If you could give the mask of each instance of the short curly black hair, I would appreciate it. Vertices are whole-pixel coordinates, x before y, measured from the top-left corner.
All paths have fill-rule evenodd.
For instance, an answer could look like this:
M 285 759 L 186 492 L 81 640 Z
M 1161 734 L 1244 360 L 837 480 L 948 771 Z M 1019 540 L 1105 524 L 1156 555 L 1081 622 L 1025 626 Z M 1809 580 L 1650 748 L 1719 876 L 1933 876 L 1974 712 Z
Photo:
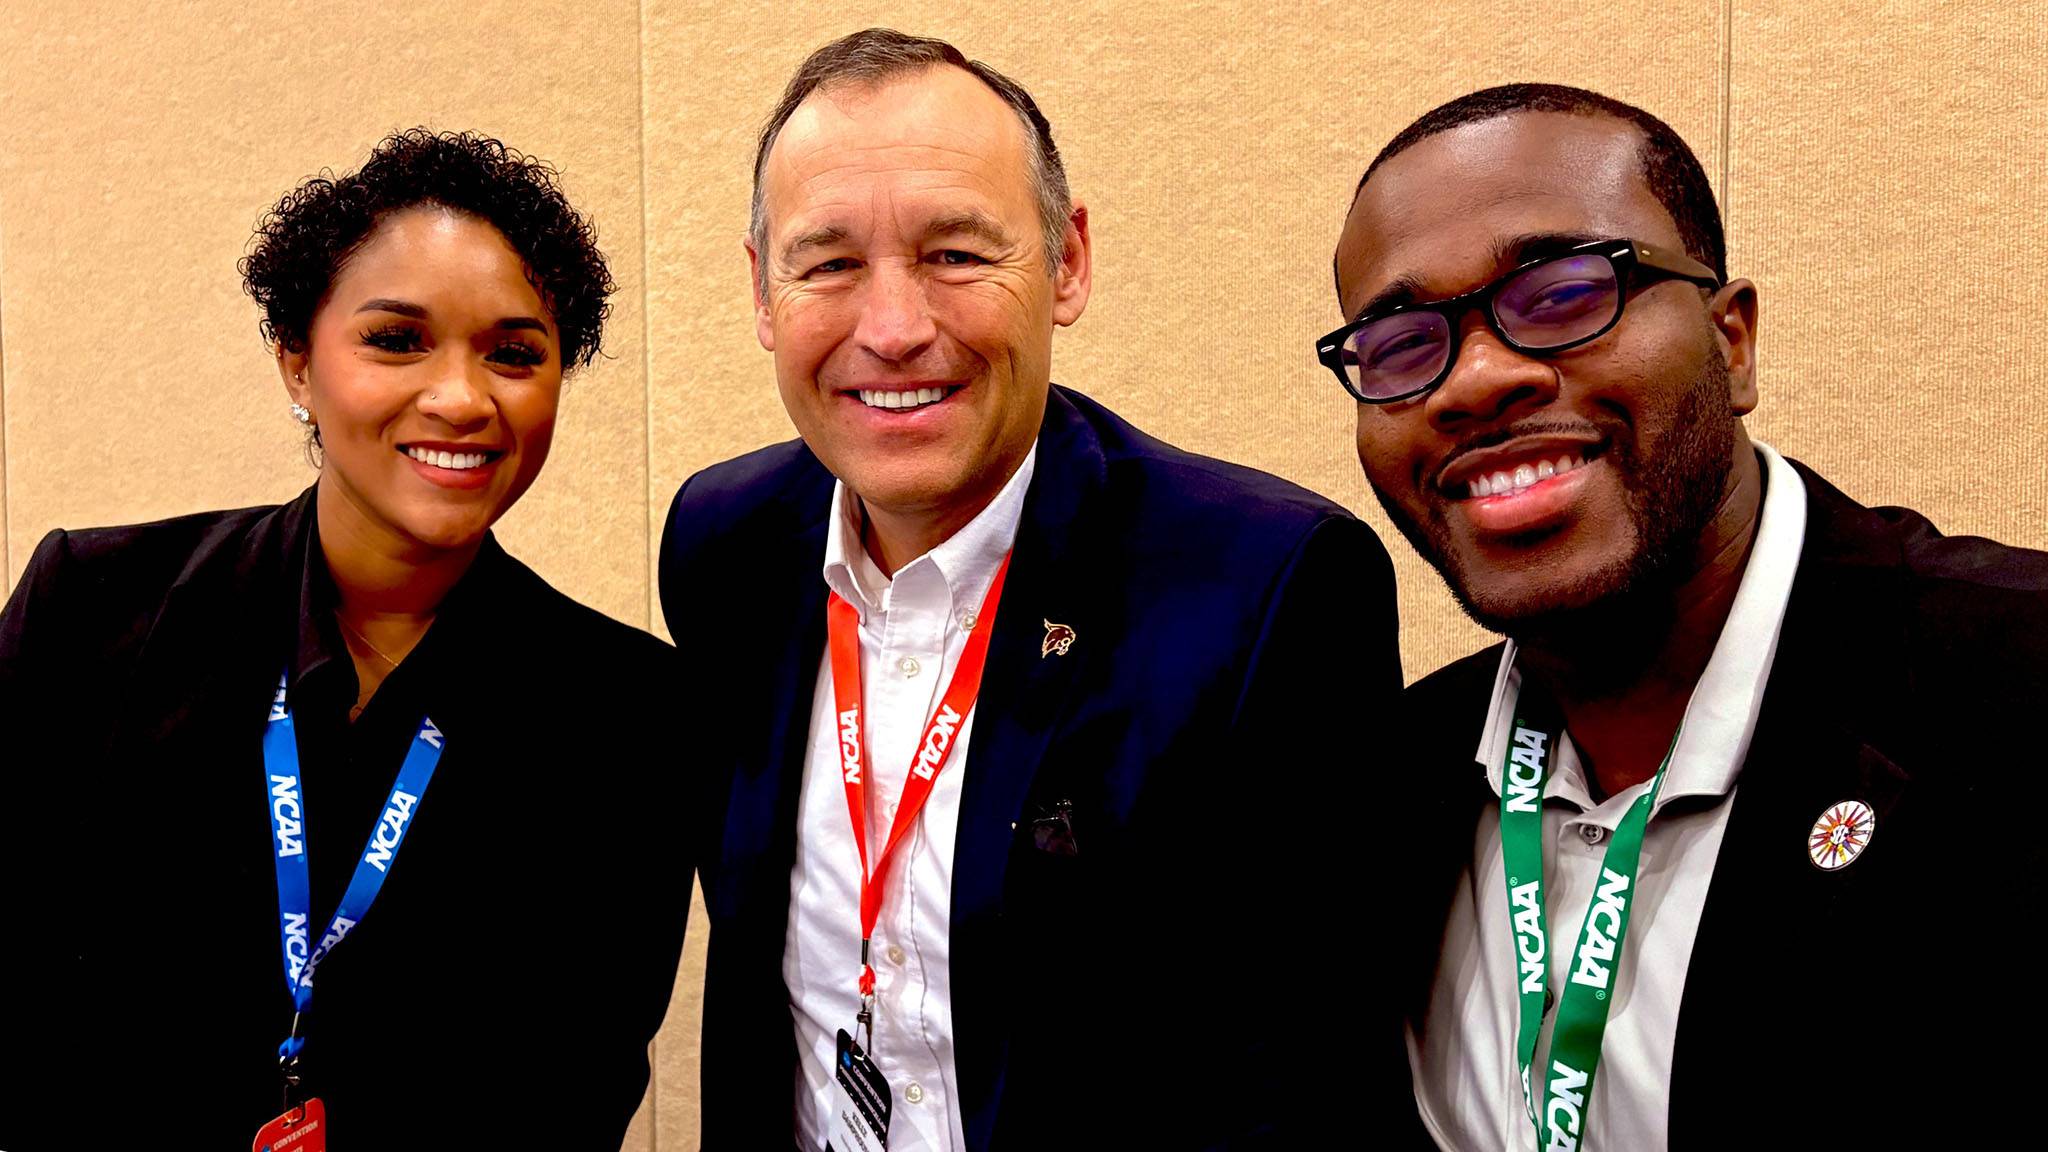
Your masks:
M 518 253 L 559 328 L 564 368 L 588 365 L 599 353 L 614 284 L 589 220 L 568 205 L 554 169 L 487 136 L 415 128 L 383 138 L 359 170 L 338 177 L 324 171 L 286 194 L 260 221 L 249 253 L 239 264 L 245 290 L 264 311 L 260 328 L 267 343 L 294 353 L 306 350 L 313 317 L 339 271 L 388 215 L 413 207 L 436 206 L 476 217 L 493 225 Z

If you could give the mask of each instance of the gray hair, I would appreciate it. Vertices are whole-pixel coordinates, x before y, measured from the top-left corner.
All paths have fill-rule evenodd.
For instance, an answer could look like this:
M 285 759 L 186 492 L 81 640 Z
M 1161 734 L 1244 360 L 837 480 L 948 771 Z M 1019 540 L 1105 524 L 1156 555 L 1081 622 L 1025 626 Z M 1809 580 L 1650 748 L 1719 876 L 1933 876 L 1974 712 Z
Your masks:
M 754 165 L 749 233 L 757 256 L 756 294 L 765 299 L 767 258 L 763 176 L 769 152 L 788 119 L 809 96 L 822 88 L 844 86 L 875 87 L 898 76 L 944 65 L 960 68 L 980 79 L 1015 111 L 1033 140 L 1031 176 L 1049 268 L 1056 272 L 1072 207 L 1071 194 L 1051 128 L 1030 94 L 1020 85 L 984 63 L 971 61 L 948 42 L 882 28 L 870 28 L 841 38 L 814 51 L 795 72 L 761 134 Z

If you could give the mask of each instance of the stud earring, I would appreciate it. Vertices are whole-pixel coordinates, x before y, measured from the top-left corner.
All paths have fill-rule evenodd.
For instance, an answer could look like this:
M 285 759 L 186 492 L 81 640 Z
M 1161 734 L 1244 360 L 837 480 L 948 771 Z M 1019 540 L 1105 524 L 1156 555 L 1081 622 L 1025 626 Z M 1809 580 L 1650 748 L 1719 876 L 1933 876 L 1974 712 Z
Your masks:
M 294 419 L 302 424 L 309 425 L 313 423 L 312 414 L 309 409 L 302 405 L 293 402 L 290 406 L 290 411 Z

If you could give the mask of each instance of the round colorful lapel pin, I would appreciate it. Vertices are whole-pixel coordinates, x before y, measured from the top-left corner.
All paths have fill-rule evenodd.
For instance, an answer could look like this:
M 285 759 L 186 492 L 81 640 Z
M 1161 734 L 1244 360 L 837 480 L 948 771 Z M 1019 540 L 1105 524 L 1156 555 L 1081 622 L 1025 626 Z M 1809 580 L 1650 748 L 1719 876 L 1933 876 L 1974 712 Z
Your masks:
M 1846 800 L 1830 806 L 1814 824 L 1810 834 L 1807 850 L 1813 864 L 1824 871 L 1833 871 L 1845 867 L 1859 857 L 1868 846 L 1874 833 L 1875 815 L 1869 806 L 1857 800 Z

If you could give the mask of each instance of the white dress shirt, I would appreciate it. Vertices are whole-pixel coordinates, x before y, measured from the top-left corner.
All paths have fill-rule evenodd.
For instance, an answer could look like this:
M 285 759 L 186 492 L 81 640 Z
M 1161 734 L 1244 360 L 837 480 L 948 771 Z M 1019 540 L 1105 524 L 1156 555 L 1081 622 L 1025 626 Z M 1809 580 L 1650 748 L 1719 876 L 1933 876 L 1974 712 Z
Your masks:
M 1645 831 L 1626 939 L 1617 967 L 1601 1057 L 1584 1114 L 1588 1152 L 1659 1152 L 1668 1146 L 1669 1083 L 1677 1024 L 1689 961 L 1742 763 L 1750 744 L 1804 539 L 1807 495 L 1799 477 L 1773 449 L 1755 443 L 1767 482 L 1755 539 L 1728 619 L 1689 701 L 1667 775 Z M 1422 1029 L 1409 1035 L 1409 1054 L 1421 1116 L 1440 1146 L 1453 1152 L 1537 1149 L 1535 1131 L 1523 1105 L 1516 1051 L 1519 1006 L 1516 956 L 1503 871 L 1498 809 L 1489 806 L 1477 817 L 1472 865 L 1458 884 Z M 1650 781 L 1594 804 L 1576 748 L 1567 735 L 1560 739 L 1543 801 L 1543 873 L 1551 989 L 1560 999 L 1574 945 L 1614 830 Z M 1476 755 L 1496 796 L 1521 684 L 1511 640 L 1502 656 L 1488 716 Z M 1547 1068 L 1555 1001 L 1539 1033 L 1534 1069 Z
M 920 739 L 959 661 L 975 615 L 1016 535 L 1035 463 L 1035 446 L 992 503 L 957 533 L 889 578 L 876 567 L 862 545 L 862 510 L 843 483 L 835 485 L 823 567 L 824 583 L 858 610 L 869 797 L 867 841 L 871 861 L 882 853 Z M 951 880 L 962 787 L 976 714 L 970 709 L 920 814 L 893 855 L 871 948 L 877 999 L 870 1056 L 891 1085 L 893 1106 L 888 1143 L 893 1152 L 965 1150 L 955 1069 L 948 966 Z M 861 868 L 842 778 L 829 649 L 818 670 L 803 781 L 783 972 L 791 1003 L 799 1059 L 795 1111 L 797 1140 L 804 1149 L 825 1148 L 835 1092 L 836 1033 L 854 1030 L 859 1005 Z

